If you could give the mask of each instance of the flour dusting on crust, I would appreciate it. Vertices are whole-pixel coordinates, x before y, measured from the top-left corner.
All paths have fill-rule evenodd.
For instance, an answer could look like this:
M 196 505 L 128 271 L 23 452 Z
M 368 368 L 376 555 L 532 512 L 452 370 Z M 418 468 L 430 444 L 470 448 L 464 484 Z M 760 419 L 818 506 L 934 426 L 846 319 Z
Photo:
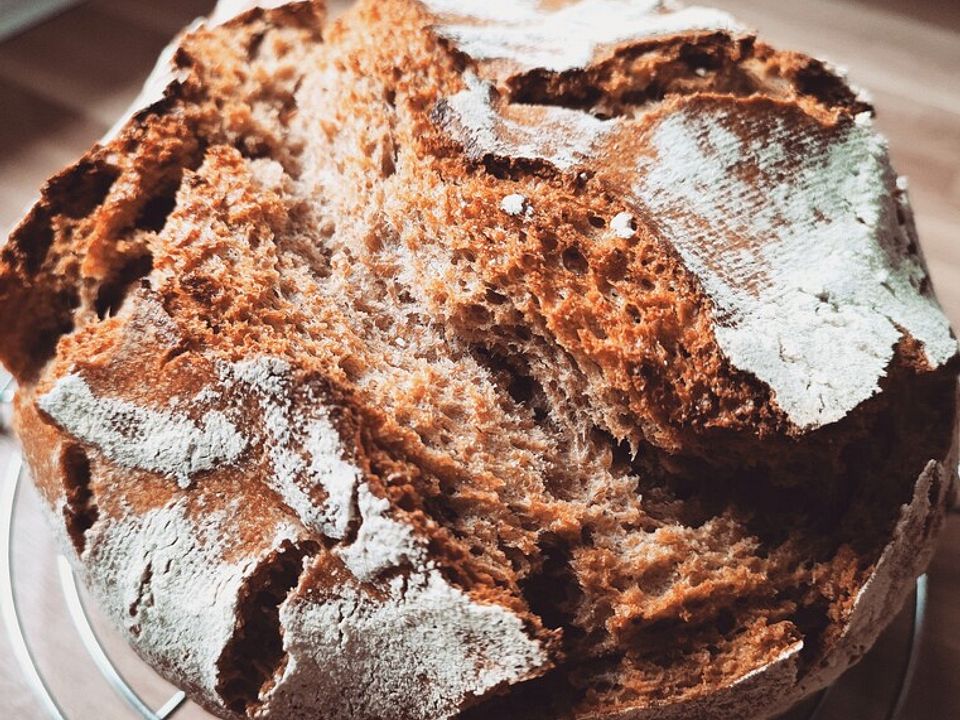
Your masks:
M 404 566 L 423 567 L 427 566 L 427 557 L 422 542 L 418 541 L 411 526 L 391 519 L 387 514 L 391 504 L 384 498 L 377 498 L 365 483 L 358 487 L 358 506 L 362 521 L 354 542 L 336 551 L 355 578 L 364 582 L 373 580 L 386 569 Z
M 271 711 L 282 717 L 285 710 L 308 698 L 311 706 L 329 708 L 328 720 L 367 717 L 395 717 L 397 708 L 406 708 L 409 719 L 440 720 L 457 716 L 461 702 L 501 685 L 528 679 L 547 661 L 543 650 L 527 636 L 518 617 L 500 606 L 479 604 L 445 582 L 438 572 L 393 577 L 374 591 L 347 580 L 328 590 L 322 603 L 291 602 L 282 608 L 281 617 L 288 660 L 286 671 L 270 701 Z M 310 681 L 319 676 L 324 682 Z
M 325 398 L 319 396 L 312 386 L 295 387 L 289 364 L 280 358 L 258 357 L 230 364 L 222 363 L 219 367 L 220 379 L 225 385 L 243 385 L 260 406 L 263 416 L 266 446 L 273 466 L 273 472 L 268 481 L 305 525 L 333 539 L 343 539 L 353 518 L 354 491 L 361 472 L 344 459 L 344 451 L 340 437 L 330 420 Z M 318 488 L 324 490 L 325 498 L 315 495 Z M 301 395 L 299 404 L 294 402 L 295 391 Z
M 135 639 L 140 652 L 152 663 L 165 667 L 176 667 L 212 696 L 217 683 L 217 660 L 236 627 L 237 595 L 246 578 L 253 572 L 261 558 L 296 536 L 293 525 L 265 527 L 262 551 L 235 561 L 227 562 L 235 515 L 229 503 L 224 507 L 199 513 L 190 512 L 182 499 L 138 515 L 132 514 L 110 524 L 109 530 L 99 532 L 84 565 L 89 587 L 96 591 L 103 608 Z
M 546 651 L 539 642 L 531 638 L 517 615 L 498 605 L 479 603 L 448 583 L 428 556 L 426 543 L 415 535 L 412 527 L 388 517 L 389 501 L 374 496 L 364 483 L 358 489 L 362 522 L 354 543 L 334 551 L 350 572 L 311 596 L 312 603 L 292 597 L 280 608 L 287 664 L 283 676 L 267 700 L 271 713 L 281 716 L 308 697 L 310 706 L 329 708 L 328 720 L 364 717 L 394 717 L 401 706 L 416 720 L 438 720 L 454 717 L 467 697 L 480 696 L 501 684 L 518 682 L 536 675 L 550 662 Z M 410 702 L 410 692 L 416 688 L 417 702 Z M 385 580 L 376 579 L 387 571 L 391 571 Z
M 231 527 L 237 507 L 190 510 L 185 496 L 156 509 L 98 524 L 85 558 L 92 580 L 110 614 L 129 632 L 149 661 L 190 678 L 211 698 L 219 698 L 218 661 L 237 630 L 238 595 L 261 562 L 285 543 L 298 542 L 305 526 L 342 541 L 358 509 L 356 536 L 320 556 L 341 566 L 342 584 L 329 589 L 291 594 L 281 608 L 284 650 L 288 655 L 283 675 L 259 699 L 276 714 L 308 692 L 331 693 L 330 697 L 316 698 L 314 707 L 344 707 L 342 717 L 374 717 L 403 705 L 424 671 L 433 679 L 413 718 L 451 718 L 466 698 L 537 675 L 550 662 L 545 648 L 529 634 L 519 616 L 500 605 L 479 603 L 446 581 L 414 527 L 391 517 L 391 503 L 373 493 L 359 469 L 346 460 L 342 441 L 328 414 L 328 399 L 309 383 L 300 381 L 288 361 L 265 355 L 237 362 L 219 362 L 215 379 L 190 398 L 175 398 L 171 405 L 181 410 L 197 402 L 218 404 L 217 417 L 246 415 L 247 444 L 262 443 L 273 470 L 263 477 L 299 518 L 264 531 L 251 556 L 232 561 Z M 179 410 L 154 411 L 124 400 L 97 397 L 79 374 L 71 374 L 40 399 L 41 407 L 119 466 L 143 470 L 198 467 L 198 461 L 183 448 L 207 448 L 201 467 L 211 466 L 215 443 Z M 251 417 L 250 399 L 260 407 Z M 321 487 L 326 497 L 311 493 Z
M 495 101 L 493 86 L 469 74 L 466 78 L 467 88 L 438 105 L 437 118 L 448 133 L 462 144 L 467 155 L 473 160 L 480 160 L 488 156 L 547 162 L 564 171 L 583 161 L 590 153 L 595 144 L 607 133 L 610 124 L 583 112 L 553 106 L 510 106 L 498 107 Z
M 488 3 L 481 0 L 458 2 L 451 0 L 424 0 L 424 4 L 434 13 L 459 18 L 460 21 L 442 22 L 435 31 L 453 43 L 461 52 L 477 60 L 506 59 L 525 69 L 543 68 L 550 71 L 561 72 L 589 66 L 600 48 L 613 46 L 627 41 L 699 31 L 743 31 L 742 27 L 728 14 L 719 10 L 693 6 L 669 10 L 661 0 L 595 0 L 575 3 L 553 11 L 541 9 L 539 0 L 519 0 L 514 3 Z
M 190 488 L 194 474 L 237 463 L 242 453 L 261 436 L 273 469 L 265 479 L 305 525 L 330 538 L 343 539 L 354 516 L 354 494 L 360 471 L 345 459 L 341 439 L 328 414 L 327 401 L 312 384 L 296 385 L 289 364 L 280 358 L 258 357 L 234 363 L 218 363 L 218 380 L 204 387 L 191 399 L 176 399 L 165 409 L 148 408 L 124 399 L 96 395 L 78 372 L 61 378 L 50 391 L 38 399 L 38 406 L 67 432 L 94 446 L 121 467 L 157 472 L 176 479 L 181 488 Z M 262 423 L 251 423 L 248 414 L 250 397 L 260 404 Z M 245 390 L 247 394 L 237 398 L 237 389 Z M 197 422 L 187 413 L 201 416 Z
M 176 479 L 181 488 L 189 487 L 194 474 L 234 462 L 246 448 L 248 441 L 226 415 L 218 410 L 208 410 L 197 422 L 179 410 L 146 408 L 124 399 L 95 395 L 80 374 L 69 374 L 59 379 L 49 392 L 38 399 L 38 406 L 67 432 L 97 447 L 109 458 L 122 467 L 154 471 Z
M 773 389 L 778 406 L 802 429 L 833 423 L 875 393 L 904 331 L 922 343 L 928 363 L 937 368 L 956 354 L 957 344 L 934 298 L 922 290 L 926 274 L 920 259 L 907 251 L 913 230 L 897 223 L 896 179 L 890 168 L 885 144 L 866 116 L 826 129 L 804 114 L 785 116 L 774 106 L 726 107 L 720 102 L 691 104 L 671 112 L 656 122 L 649 139 L 653 152 L 639 158 L 634 194 L 664 237 L 676 248 L 716 305 L 716 340 L 734 366 L 753 373 Z
M 638 203 L 638 216 L 677 250 L 688 269 L 697 276 L 716 308 L 716 341 L 734 367 L 754 374 L 774 391 L 776 402 L 796 426 L 807 430 L 835 422 L 876 392 L 904 332 L 921 343 L 929 366 L 940 367 L 958 352 L 948 321 L 927 287 L 927 273 L 914 247 L 915 233 L 904 190 L 890 167 L 885 141 L 876 133 L 867 114 L 826 127 L 808 114 L 763 100 L 690 100 L 650 121 L 600 120 L 580 110 L 496 103 L 491 87 L 468 77 L 468 88 L 438 107 L 439 122 L 474 161 L 489 157 L 546 161 L 562 171 L 586 165 L 588 160 L 607 162 L 626 199 Z M 610 224 L 615 235 L 627 239 L 634 235 L 634 215 L 623 211 Z

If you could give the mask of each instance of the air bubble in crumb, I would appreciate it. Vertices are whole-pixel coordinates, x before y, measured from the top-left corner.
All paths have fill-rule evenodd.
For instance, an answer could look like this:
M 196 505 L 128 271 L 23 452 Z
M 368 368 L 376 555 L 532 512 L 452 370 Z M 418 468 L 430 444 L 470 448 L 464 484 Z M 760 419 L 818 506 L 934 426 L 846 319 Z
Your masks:
M 615 215 L 610 224 L 610 226 L 618 238 L 628 239 L 634 236 L 635 232 L 634 219 L 630 213 L 622 212 Z
M 517 216 L 525 212 L 526 198 L 522 195 L 518 194 L 511 194 L 504 197 L 500 203 L 500 209 L 511 216 Z M 531 210 L 529 207 L 526 207 L 527 214 L 530 214 Z

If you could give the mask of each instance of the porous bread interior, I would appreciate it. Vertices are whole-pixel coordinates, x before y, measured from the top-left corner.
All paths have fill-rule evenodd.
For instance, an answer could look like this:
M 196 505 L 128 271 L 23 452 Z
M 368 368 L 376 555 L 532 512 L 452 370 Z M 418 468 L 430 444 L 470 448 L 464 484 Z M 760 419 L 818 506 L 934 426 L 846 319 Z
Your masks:
M 813 669 L 831 647 L 924 462 L 947 447 L 952 379 L 948 373 L 921 374 L 918 350 L 906 339 L 880 394 L 835 426 L 795 438 L 761 384 L 727 366 L 712 340 L 710 307 L 673 253 L 642 227 L 632 239 L 612 237 L 608 222 L 623 208 L 595 179 L 497 159 L 470 164 L 434 122 L 437 102 L 462 90 L 466 60 L 422 29 L 431 22 L 413 2 L 366 2 L 321 32 L 309 10 L 257 12 L 223 30 L 201 30 L 186 39 L 175 61 L 194 73 L 174 97 L 67 178 L 69 203 L 29 218 L 18 239 L 30 279 L 22 284 L 20 312 L 44 330 L 38 342 L 4 349 L 5 359 L 24 379 L 35 377 L 59 340 L 52 374 L 91 354 L 106 331 L 125 320 L 125 297 L 142 282 L 157 293 L 187 340 L 182 352 L 204 352 L 234 359 L 279 348 L 299 364 L 322 368 L 366 427 L 365 450 L 397 507 L 419 518 L 450 581 L 480 598 L 511 604 L 563 633 L 555 670 L 466 711 L 471 717 L 551 717 L 665 703 L 703 695 L 774 659 L 799 639 L 804 640 L 803 671 Z M 509 79 L 500 89 L 511 102 L 556 104 L 637 119 L 680 93 L 767 94 L 824 115 L 861 109 L 842 83 L 805 58 L 719 35 L 653 42 L 578 77 L 529 75 Z M 501 212 L 500 200 L 517 192 L 536 209 L 530 222 Z M 14 337 L 34 337 L 28 322 L 11 318 Z M 243 710 L 243 678 L 226 703 Z

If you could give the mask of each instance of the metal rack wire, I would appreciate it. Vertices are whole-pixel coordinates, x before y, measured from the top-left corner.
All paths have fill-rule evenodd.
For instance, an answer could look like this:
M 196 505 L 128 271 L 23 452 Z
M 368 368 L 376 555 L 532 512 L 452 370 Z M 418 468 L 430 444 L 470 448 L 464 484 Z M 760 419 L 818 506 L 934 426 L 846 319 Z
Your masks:
M 48 716 L 54 720 L 71 720 L 56 696 L 41 671 L 25 632 L 14 588 L 13 557 L 15 534 L 15 512 L 20 486 L 26 471 L 22 456 L 16 452 L 11 454 L 0 492 L 0 609 L 15 658 L 27 682 Z M 134 717 L 144 720 L 165 720 L 172 717 L 186 705 L 186 695 L 181 691 L 176 692 L 156 710 L 151 709 L 120 672 L 95 631 L 80 592 L 75 574 L 66 558 L 61 555 L 57 559 L 58 574 L 68 613 L 81 642 L 97 669 L 109 685 L 126 703 Z M 910 628 L 909 647 L 899 678 L 897 693 L 883 720 L 898 720 L 902 713 L 913 679 L 925 622 L 927 603 L 927 576 L 921 576 L 915 587 L 913 620 Z M 13 380 L 4 374 L 0 378 L 0 410 L 8 414 L 14 388 Z M 806 720 L 820 720 L 829 704 L 832 687 L 820 693 Z

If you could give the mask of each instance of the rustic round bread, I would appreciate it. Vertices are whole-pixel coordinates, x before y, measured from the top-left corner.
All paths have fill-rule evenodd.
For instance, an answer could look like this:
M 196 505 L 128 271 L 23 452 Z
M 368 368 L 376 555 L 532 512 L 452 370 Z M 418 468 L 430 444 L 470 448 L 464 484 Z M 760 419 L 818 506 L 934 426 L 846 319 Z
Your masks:
M 825 685 L 866 652 L 929 559 L 954 484 L 957 345 L 924 271 L 907 197 L 863 97 L 821 61 L 769 47 L 723 12 L 643 0 L 364 0 L 333 22 L 318 2 L 223 3 L 170 46 L 134 111 L 75 164 L 52 178 L 0 254 L 0 357 L 19 382 L 16 424 L 37 486 L 85 584 L 144 659 L 219 717 L 331 720 L 764 718 Z

